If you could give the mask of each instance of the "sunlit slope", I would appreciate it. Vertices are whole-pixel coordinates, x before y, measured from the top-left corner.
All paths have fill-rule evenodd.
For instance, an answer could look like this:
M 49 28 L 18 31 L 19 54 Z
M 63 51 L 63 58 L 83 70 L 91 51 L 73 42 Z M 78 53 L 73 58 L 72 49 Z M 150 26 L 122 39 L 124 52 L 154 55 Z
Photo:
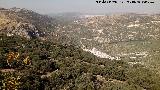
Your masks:
M 128 61 L 128 63 L 132 65 L 137 63 L 152 67 L 156 67 L 156 65 L 158 69 L 159 61 L 159 51 L 160 45 L 159 47 L 160 41 L 160 15 L 158 14 L 153 15 L 141 14 L 131 14 L 111 15 L 107 16 L 103 15 L 104 16 L 89 15 L 85 16 L 81 16 L 81 17 L 57 27 L 57 30 L 54 35 L 60 41 L 67 43 L 73 43 L 79 46 L 84 49 L 82 50 L 88 51 L 102 58 L 107 58 L 119 60 L 123 60 Z

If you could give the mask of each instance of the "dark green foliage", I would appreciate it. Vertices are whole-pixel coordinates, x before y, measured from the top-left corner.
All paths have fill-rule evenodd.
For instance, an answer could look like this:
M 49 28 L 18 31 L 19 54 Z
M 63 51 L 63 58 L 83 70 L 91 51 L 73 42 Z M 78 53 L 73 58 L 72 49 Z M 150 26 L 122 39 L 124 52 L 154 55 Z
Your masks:
M 24 90 L 38 90 L 36 89 L 40 90 L 43 90 L 44 88 L 44 86 L 42 82 L 40 77 L 36 75 L 32 74 L 28 75 L 30 76 L 23 76 L 21 79 L 22 84 L 21 89 Z
M 63 45 L 56 43 L 38 40 L 39 39 L 33 39 L 29 41 L 23 38 L 17 37 L 19 36 L 8 37 L 4 35 L 0 35 L 0 42 L 0 68 L 3 69 L 8 68 L 12 68 L 16 70 L 15 73 L 21 76 L 21 90 L 58 90 L 62 89 L 71 90 L 139 90 L 143 89 L 152 90 L 159 90 L 160 86 L 160 79 L 158 75 L 153 71 L 149 70 L 145 68 L 141 65 L 136 65 L 132 66 L 123 61 L 112 61 L 108 59 L 101 59 L 91 54 L 92 53 L 85 52 L 81 49 L 70 45 Z M 8 66 L 6 59 L 6 54 L 10 51 L 17 52 L 21 53 L 19 59 L 21 62 L 13 62 L 12 67 Z M 24 65 L 22 61 L 28 55 L 33 63 L 30 65 Z M 0 78 L 2 81 L 3 77 L 0 72 Z M 2 85 L 0 80 L 1 87 Z

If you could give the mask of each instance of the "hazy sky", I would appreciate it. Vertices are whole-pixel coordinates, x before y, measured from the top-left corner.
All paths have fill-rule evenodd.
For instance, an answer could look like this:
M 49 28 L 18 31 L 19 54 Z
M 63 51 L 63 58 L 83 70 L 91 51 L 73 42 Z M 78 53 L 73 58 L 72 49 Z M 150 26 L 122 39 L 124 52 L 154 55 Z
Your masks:
M 37 12 L 44 14 L 53 13 L 70 12 L 74 12 L 91 13 L 107 13 L 124 12 L 131 12 L 146 13 L 150 13 L 154 12 L 155 13 L 159 13 L 160 11 L 160 0 L 147 0 L 149 1 L 153 1 L 156 3 L 152 4 L 106 4 L 98 4 L 97 5 L 96 0 L 0 0 L 0 7 L 11 8 L 11 7 L 15 7 L 31 9 Z M 127 0 L 121 0 L 122 1 L 129 1 Z M 117 1 L 121 1 L 119 0 L 115 0 Z M 128 0 L 130 1 L 132 1 L 132 0 Z

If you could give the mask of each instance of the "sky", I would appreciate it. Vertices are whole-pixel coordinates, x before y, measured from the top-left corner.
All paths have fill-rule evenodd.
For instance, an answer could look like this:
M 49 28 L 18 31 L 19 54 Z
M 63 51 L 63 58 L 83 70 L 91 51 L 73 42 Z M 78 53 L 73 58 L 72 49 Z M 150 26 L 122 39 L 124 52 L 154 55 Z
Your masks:
M 152 4 L 130 4 L 126 3 L 110 4 L 106 3 L 102 4 L 96 3 L 97 0 L 0 0 L 0 7 L 7 8 L 17 7 L 18 8 L 24 8 L 32 10 L 42 14 L 60 13 L 68 12 L 72 12 L 89 13 L 121 13 L 125 12 L 125 13 L 129 12 L 138 13 L 159 13 L 160 11 L 160 0 L 147 0 L 149 1 L 153 1 L 156 3 Z M 134 1 L 132 0 L 110 0 L 113 1 Z M 139 0 L 137 1 L 141 1 L 143 0 Z

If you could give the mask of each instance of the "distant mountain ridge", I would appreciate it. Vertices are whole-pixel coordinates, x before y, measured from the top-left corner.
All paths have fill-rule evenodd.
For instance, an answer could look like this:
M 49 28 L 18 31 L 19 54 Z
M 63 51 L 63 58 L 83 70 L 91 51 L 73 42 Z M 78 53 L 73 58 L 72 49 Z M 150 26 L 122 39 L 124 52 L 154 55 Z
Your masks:
M 158 14 L 142 14 L 130 13 L 126 13 L 124 14 L 103 15 L 90 15 L 83 18 L 78 18 L 69 22 L 66 23 L 56 28 L 56 30 L 54 34 L 56 38 L 60 40 L 58 41 L 69 43 L 73 43 L 78 46 L 79 46 L 84 49 L 82 50 L 88 51 L 103 58 L 110 58 L 120 60 L 118 59 L 123 56 L 121 54 L 122 50 L 122 47 L 125 52 L 124 53 L 128 52 L 130 51 L 125 48 L 127 47 L 132 47 L 131 49 L 136 47 L 135 51 L 135 53 L 133 49 L 131 53 L 131 54 L 142 53 L 145 57 L 148 52 L 145 50 L 146 48 L 142 51 L 141 49 L 137 50 L 136 49 L 141 47 L 142 48 L 147 46 L 144 46 L 144 45 L 153 41 L 158 41 L 160 38 L 160 26 L 159 28 L 160 22 L 160 15 Z M 134 43 L 139 45 L 135 46 L 134 46 Z M 130 44 L 133 44 L 133 45 L 130 46 Z M 144 44 L 139 44 L 142 43 Z
M 55 19 L 52 18 L 48 16 L 42 15 L 41 15 L 30 10 L 17 8 L 13 7 L 15 8 L 8 9 L 2 8 L 0 10 L 0 33 L 6 33 L 10 36 L 11 35 L 15 35 L 13 34 L 21 36 L 28 38 L 43 37 L 44 37 L 48 35 L 49 29 L 54 29 L 55 27 Z
M 126 49 L 123 44 L 129 43 L 133 44 L 133 45 L 128 47 L 136 48 L 134 47 L 134 43 L 142 43 L 144 44 L 149 43 L 153 40 L 156 41 L 160 39 L 160 26 L 159 28 L 160 20 L 160 15 L 158 14 L 143 14 L 129 13 L 121 14 L 103 15 L 77 14 L 73 13 L 63 14 L 55 17 L 51 17 L 43 15 L 41 15 L 32 11 L 24 9 L 16 8 L 7 9 L 1 8 L 0 11 L 0 33 L 4 33 L 8 35 L 8 36 L 17 35 L 28 38 L 40 38 L 43 40 L 47 40 L 55 42 L 58 42 L 62 44 L 66 44 L 73 45 L 77 47 L 81 47 L 84 51 L 87 51 L 92 53 L 102 58 L 107 58 L 119 60 L 123 56 L 120 54 L 127 53 L 131 53 L 132 57 L 130 58 L 135 58 L 133 54 L 142 53 L 144 57 L 145 56 L 149 53 L 145 50 L 140 50 L 140 49 L 134 52 L 127 52 L 130 51 Z M 139 47 L 135 47 L 138 48 L 144 46 L 142 45 L 137 46 Z M 124 50 L 124 52 L 121 51 L 122 47 Z M 83 16 L 85 17 L 81 18 L 79 18 Z

